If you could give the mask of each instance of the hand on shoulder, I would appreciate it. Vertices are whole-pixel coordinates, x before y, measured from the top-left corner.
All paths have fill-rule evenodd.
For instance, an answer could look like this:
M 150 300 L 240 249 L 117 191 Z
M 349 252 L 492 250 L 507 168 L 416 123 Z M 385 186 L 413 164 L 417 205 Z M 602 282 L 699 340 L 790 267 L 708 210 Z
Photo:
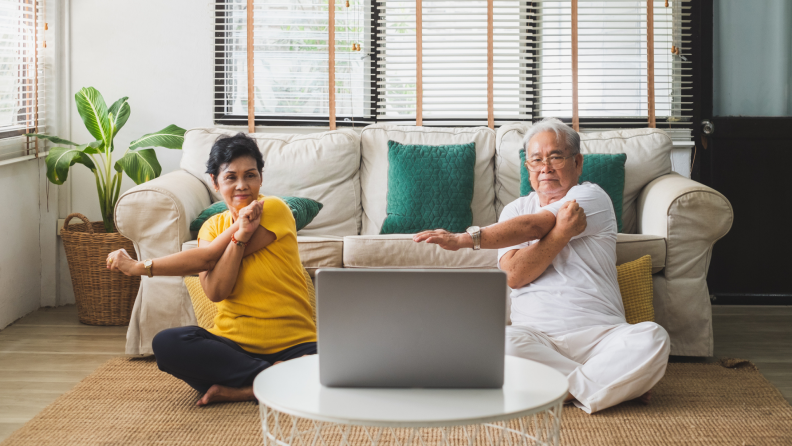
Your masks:
M 556 223 L 554 230 L 560 231 L 562 235 L 568 238 L 571 238 L 580 234 L 586 229 L 587 225 L 585 212 L 574 199 L 566 202 L 560 208 L 556 217 Z

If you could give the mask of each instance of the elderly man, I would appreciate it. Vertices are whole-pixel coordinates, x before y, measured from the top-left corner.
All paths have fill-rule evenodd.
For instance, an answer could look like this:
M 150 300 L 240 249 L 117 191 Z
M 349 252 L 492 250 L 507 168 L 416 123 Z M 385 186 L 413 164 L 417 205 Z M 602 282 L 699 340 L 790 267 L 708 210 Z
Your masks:
M 499 223 L 483 228 L 472 227 L 465 234 L 452 234 L 442 230 L 421 232 L 414 237 L 415 242 L 433 243 L 450 250 L 465 248 L 499 249 L 499 268 L 506 272 L 512 293 L 511 326 L 507 326 L 506 353 L 540 362 L 556 369 L 568 377 L 571 394 L 566 399 L 590 414 L 636 397 L 648 403 L 651 389 L 665 373 L 670 347 L 669 336 L 663 328 L 654 323 L 627 324 L 617 279 L 616 256 L 617 223 L 610 198 L 599 186 L 589 183 L 577 184 L 583 165 L 579 135 L 559 120 L 550 118 L 533 125 L 525 136 L 526 164 L 534 192 L 507 205 L 501 215 Z

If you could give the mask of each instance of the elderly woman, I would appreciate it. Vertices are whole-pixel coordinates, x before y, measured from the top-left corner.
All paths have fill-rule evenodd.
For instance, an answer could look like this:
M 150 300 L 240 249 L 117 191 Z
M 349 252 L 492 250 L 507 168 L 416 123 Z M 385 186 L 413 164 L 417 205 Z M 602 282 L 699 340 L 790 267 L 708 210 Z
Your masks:
M 207 166 L 207 172 L 228 206 L 228 210 L 207 220 L 199 231 L 199 248 L 144 262 L 134 261 L 123 249 L 108 255 L 107 267 L 130 275 L 155 275 L 180 276 L 199 273 L 201 284 L 208 298 L 217 303 L 218 313 L 210 330 L 194 326 L 165 329 L 153 338 L 153 348 L 159 368 L 184 381 L 203 395 L 196 405 L 203 406 L 214 402 L 253 400 L 252 383 L 256 375 L 273 364 L 317 352 L 316 329 L 297 245 L 295 221 L 287 205 L 278 198 L 259 196 L 264 162 L 255 141 L 241 133 L 235 136 L 218 139 L 212 148 Z

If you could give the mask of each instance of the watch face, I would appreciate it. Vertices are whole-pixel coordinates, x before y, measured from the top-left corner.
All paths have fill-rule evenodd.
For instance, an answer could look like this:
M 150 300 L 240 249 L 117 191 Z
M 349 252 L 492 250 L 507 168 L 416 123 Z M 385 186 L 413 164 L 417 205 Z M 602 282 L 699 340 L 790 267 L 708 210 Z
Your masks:
M 466 231 L 467 233 L 472 234 L 480 231 L 480 227 L 476 226 L 472 226 L 466 229 Z

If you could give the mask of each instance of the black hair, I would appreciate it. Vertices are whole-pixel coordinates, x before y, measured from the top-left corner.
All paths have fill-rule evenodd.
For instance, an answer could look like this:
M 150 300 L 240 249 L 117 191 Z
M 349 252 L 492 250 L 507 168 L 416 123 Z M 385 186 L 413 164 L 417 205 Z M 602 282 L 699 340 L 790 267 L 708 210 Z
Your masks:
M 261 175 L 264 165 L 263 157 L 255 141 L 255 140 L 241 132 L 233 136 L 224 136 L 217 139 L 213 145 L 206 165 L 207 167 L 206 173 L 213 175 L 216 183 L 220 172 L 221 167 L 240 157 L 252 157 L 256 162 L 258 171 Z

